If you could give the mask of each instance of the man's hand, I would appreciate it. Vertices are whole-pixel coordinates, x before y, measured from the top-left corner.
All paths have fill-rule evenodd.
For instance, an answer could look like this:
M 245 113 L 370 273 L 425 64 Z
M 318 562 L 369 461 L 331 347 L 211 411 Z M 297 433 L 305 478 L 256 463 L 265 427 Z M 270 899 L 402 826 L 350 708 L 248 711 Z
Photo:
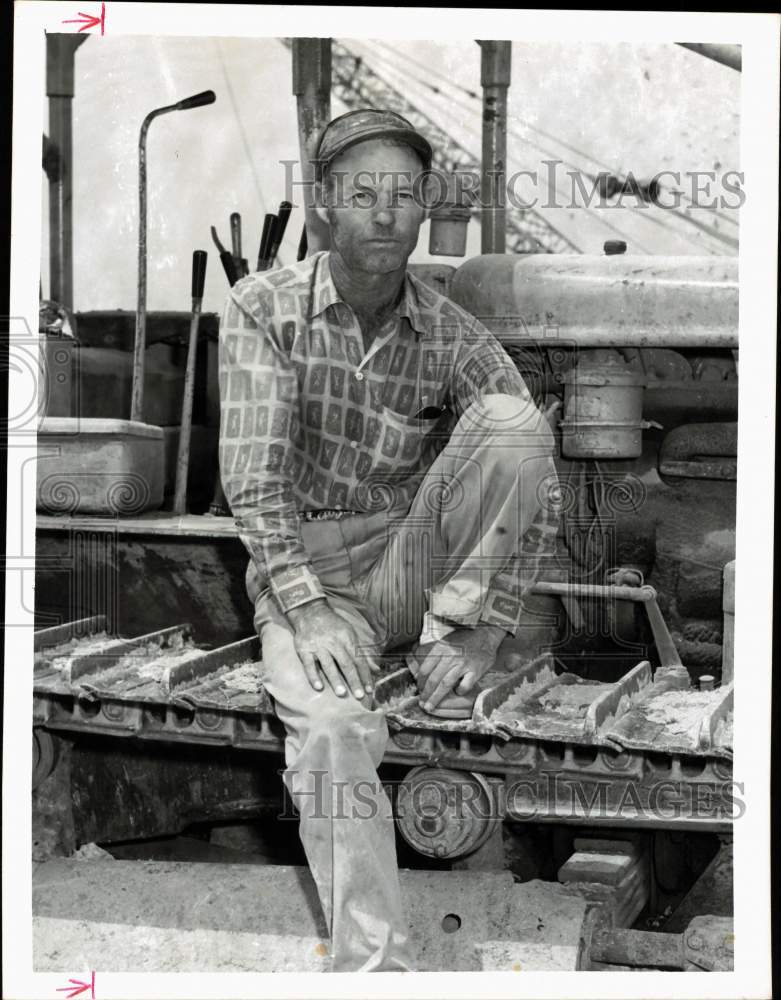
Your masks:
M 380 669 L 378 664 L 362 650 L 358 650 L 358 639 L 352 627 L 332 609 L 325 599 L 318 599 L 293 609 L 287 613 L 287 617 L 294 629 L 294 644 L 308 680 L 313 688 L 318 691 L 323 690 L 322 674 L 339 697 L 347 696 L 347 686 L 358 700 L 372 691 L 372 673 Z
M 461 695 L 467 694 L 487 671 L 495 664 L 499 646 L 507 634 L 505 630 L 496 626 L 481 624 L 473 628 L 457 628 L 439 641 L 421 646 L 414 654 L 419 667 L 417 679 L 421 706 L 426 710 L 434 708 L 449 694 L 455 692 Z

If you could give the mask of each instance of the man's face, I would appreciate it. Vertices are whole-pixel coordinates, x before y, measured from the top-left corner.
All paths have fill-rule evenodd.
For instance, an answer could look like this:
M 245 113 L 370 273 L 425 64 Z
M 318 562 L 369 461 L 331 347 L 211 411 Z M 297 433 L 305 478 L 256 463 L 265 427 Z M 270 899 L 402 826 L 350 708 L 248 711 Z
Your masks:
M 420 226 L 425 217 L 421 179 L 423 168 L 420 160 L 413 150 L 406 146 L 385 144 L 380 140 L 368 140 L 347 149 L 333 161 L 322 192 L 325 207 L 317 212 L 329 224 L 332 250 L 339 254 L 348 269 L 376 274 L 389 273 L 404 267 L 417 242 Z

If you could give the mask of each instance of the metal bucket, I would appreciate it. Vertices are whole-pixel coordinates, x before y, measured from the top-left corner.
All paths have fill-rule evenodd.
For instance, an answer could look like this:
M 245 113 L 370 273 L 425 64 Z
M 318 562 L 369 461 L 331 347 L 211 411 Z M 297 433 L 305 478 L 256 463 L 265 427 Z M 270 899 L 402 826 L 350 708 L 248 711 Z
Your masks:
M 642 420 L 644 376 L 620 362 L 609 359 L 599 365 L 590 358 L 586 364 L 582 363 L 563 377 L 565 387 L 564 416 L 560 424 L 562 435 L 562 452 L 565 457 L 580 459 L 598 458 L 615 459 L 640 457 L 642 450 L 642 429 L 652 425 Z
M 466 251 L 467 231 L 471 213 L 469 208 L 448 206 L 432 211 L 430 219 L 429 250 L 430 255 L 438 255 L 463 257 Z

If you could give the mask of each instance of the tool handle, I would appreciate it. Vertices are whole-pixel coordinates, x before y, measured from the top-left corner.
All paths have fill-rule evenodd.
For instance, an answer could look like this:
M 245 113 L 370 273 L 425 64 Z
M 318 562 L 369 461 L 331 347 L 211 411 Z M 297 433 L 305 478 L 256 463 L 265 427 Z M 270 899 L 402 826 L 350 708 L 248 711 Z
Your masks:
M 211 90 L 207 90 L 177 102 L 174 106 L 177 110 L 186 110 L 214 103 L 216 100 L 216 94 Z
M 277 218 L 274 214 L 265 214 L 264 223 L 258 257 L 258 266 L 257 270 L 261 271 L 268 269 L 270 262 L 270 253 L 271 243 L 276 226 Z
M 269 257 L 272 264 L 273 263 L 283 239 L 291 212 L 292 208 L 292 204 L 286 200 L 280 203 L 277 215 L 277 220 L 275 225 Z
M 238 270 L 234 259 L 231 253 L 226 250 L 220 254 L 220 259 L 230 287 L 233 287 L 239 278 Z
M 241 246 L 241 217 L 238 211 L 230 214 L 230 222 L 232 246 L 232 252 L 238 263 L 241 259 L 242 255 Z
M 210 228 L 212 239 L 219 253 L 223 253 L 226 252 L 226 248 L 222 244 L 219 238 L 215 227 L 212 225 Z
M 192 299 L 202 299 L 204 290 L 207 260 L 207 255 L 206 251 L 200 250 L 193 251 L 192 268 Z
M 181 416 L 177 457 L 173 511 L 180 514 L 186 513 L 186 496 L 188 475 L 195 376 L 195 369 L 199 321 L 201 313 L 201 296 L 195 295 L 196 285 L 196 256 L 203 254 L 203 268 L 198 263 L 197 276 L 201 280 L 205 275 L 205 254 L 201 250 L 193 253 L 193 300 Z M 202 279 L 200 290 L 202 296 L 203 286 Z
M 308 247 L 308 243 L 306 225 L 304 225 L 299 243 L 297 254 L 297 261 L 301 261 L 304 260 L 307 254 Z

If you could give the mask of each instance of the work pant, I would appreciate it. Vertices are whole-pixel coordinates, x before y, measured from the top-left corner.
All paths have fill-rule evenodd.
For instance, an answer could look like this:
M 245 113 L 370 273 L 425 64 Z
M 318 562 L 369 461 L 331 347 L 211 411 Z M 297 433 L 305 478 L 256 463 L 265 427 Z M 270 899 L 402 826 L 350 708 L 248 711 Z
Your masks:
M 496 571 L 520 550 L 520 540 L 541 509 L 540 482 L 555 476 L 550 429 L 534 407 L 513 397 L 499 394 L 484 397 L 461 416 L 448 442 L 422 480 L 409 510 L 394 510 L 302 524 L 303 541 L 331 606 L 354 627 L 360 645 L 387 649 L 418 637 L 425 610 L 470 626 L 478 622 Z M 268 588 L 259 592 L 248 572 L 248 590 L 255 605 L 255 625 L 262 642 L 261 676 L 286 730 L 284 780 L 300 815 L 300 833 L 330 931 L 334 971 L 401 971 L 415 967 L 400 895 L 391 806 L 376 774 L 389 737 L 383 711 L 370 708 L 370 698 L 338 697 L 327 684 L 321 693 L 310 687 L 294 648 L 293 631 Z

